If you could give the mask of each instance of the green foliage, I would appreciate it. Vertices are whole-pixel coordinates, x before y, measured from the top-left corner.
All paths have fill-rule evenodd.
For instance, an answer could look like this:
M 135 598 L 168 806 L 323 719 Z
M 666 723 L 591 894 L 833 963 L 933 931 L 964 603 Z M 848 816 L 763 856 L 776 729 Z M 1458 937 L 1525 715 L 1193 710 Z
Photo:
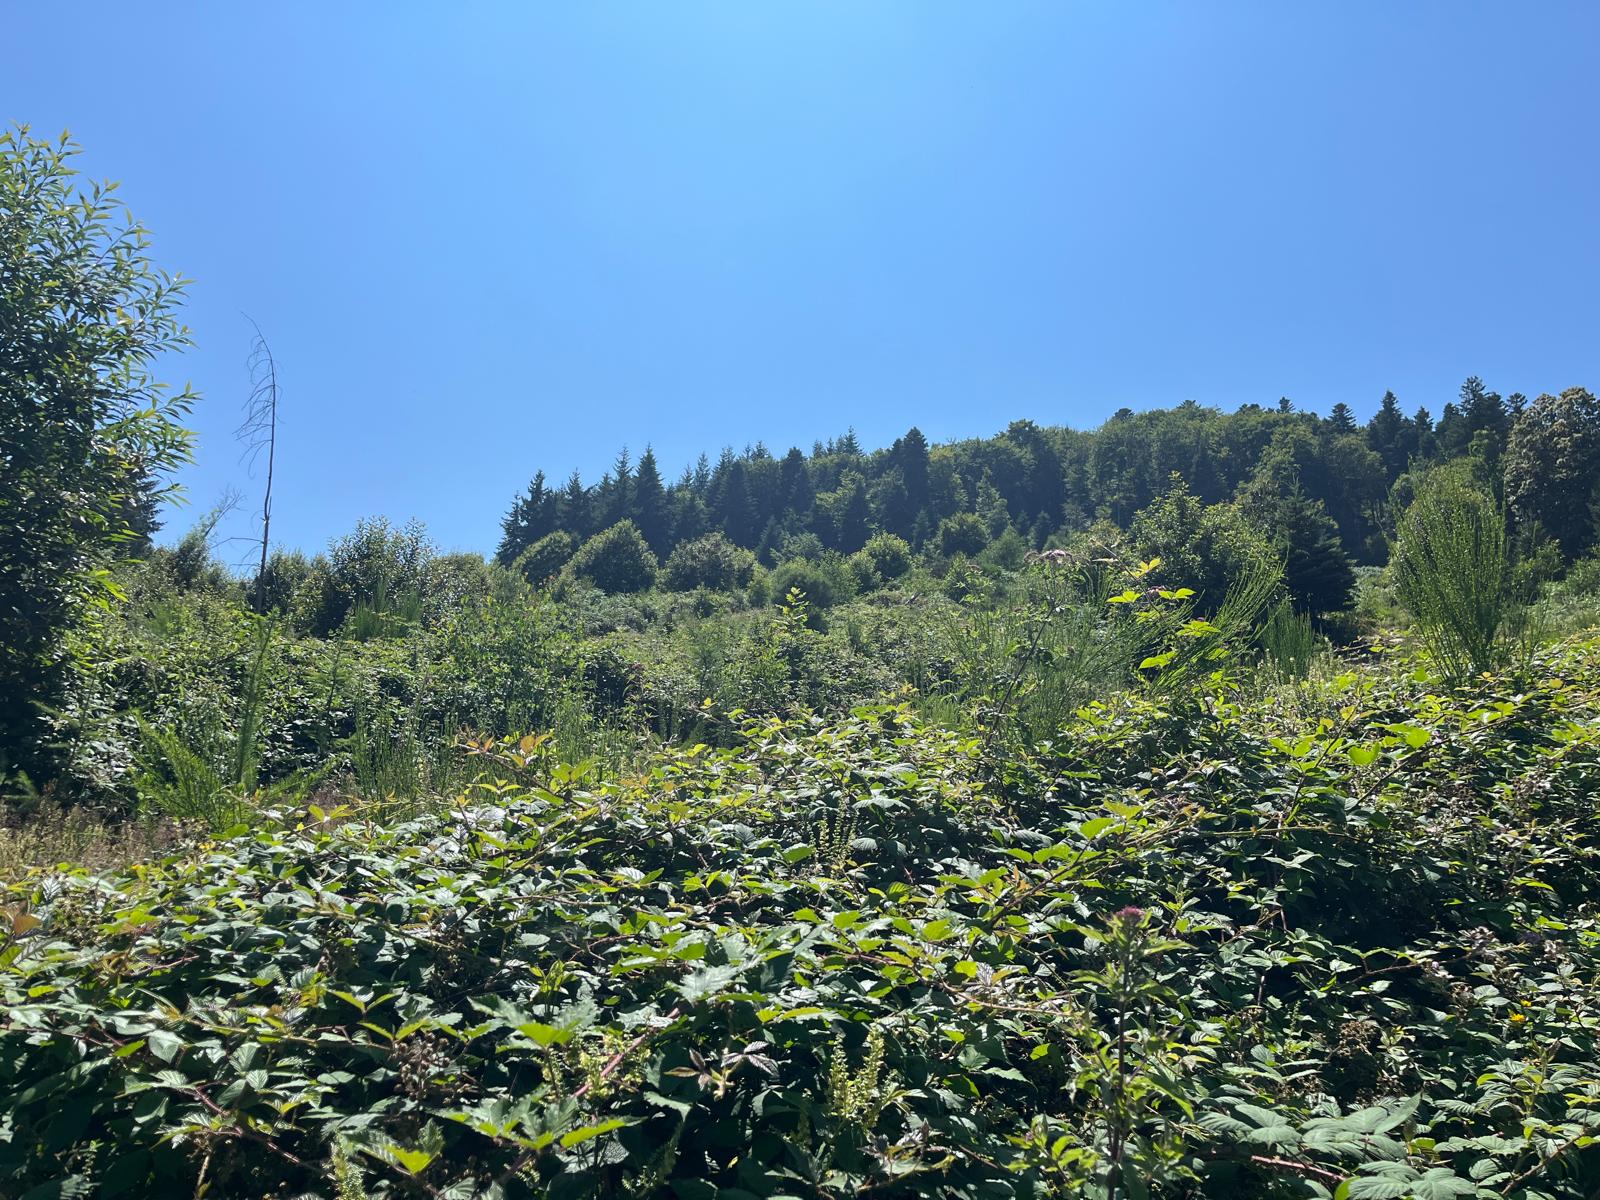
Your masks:
M 586 580 L 603 591 L 614 593 L 632 593 L 646 590 L 654 583 L 658 562 L 637 527 L 629 520 L 623 520 L 586 541 L 570 562 L 568 569 L 575 577 Z
M 981 553 L 989 543 L 989 531 L 983 520 L 975 513 L 964 512 L 948 517 L 940 524 L 938 532 L 938 552 L 943 556 L 949 558 L 959 555 L 975 557 Z
M 781 604 L 791 591 L 801 592 L 813 610 L 827 609 L 847 598 L 853 590 L 853 581 L 841 562 L 829 559 L 819 562 L 803 559 L 790 559 L 779 565 L 768 577 L 768 590 Z
M 1281 678 L 1304 679 L 1320 649 L 1320 641 L 1313 629 L 1309 618 L 1303 613 L 1297 612 L 1289 601 L 1285 600 L 1274 607 L 1261 627 L 1260 640 L 1266 661 Z
M 1397 597 L 1414 618 L 1421 637 L 1442 672 L 1454 679 L 1489 670 L 1500 660 L 1500 635 L 1511 609 L 1511 569 L 1504 514 L 1498 505 L 1456 470 L 1438 470 L 1424 480 L 1401 523 L 1391 564 Z
M 1135 517 L 1128 536 L 1141 558 L 1161 560 L 1157 577 L 1172 587 L 1192 588 L 1201 611 L 1215 611 L 1234 583 L 1279 560 L 1263 534 L 1232 505 L 1205 505 L 1180 476 L 1174 476 L 1167 492 Z
M 756 565 L 755 555 L 735 545 L 719 532 L 713 532 L 693 541 L 682 544 L 672 552 L 665 565 L 662 582 L 669 589 L 681 591 L 702 587 L 717 591 L 732 591 L 747 587 L 752 579 Z
M 517 556 L 513 564 L 514 569 L 531 585 L 540 586 L 557 576 L 573 557 L 578 547 L 576 540 L 569 532 L 556 530 L 535 541 Z
M 891 533 L 879 533 L 870 538 L 859 553 L 869 562 L 873 573 L 881 581 L 892 581 L 900 578 L 910 570 L 913 560 L 911 548 L 905 540 Z
M 65 680 L 68 634 L 92 600 L 106 605 L 116 598 L 106 570 L 147 532 L 162 476 L 189 458 L 190 434 L 180 426 L 195 396 L 168 392 L 152 375 L 155 359 L 186 344 L 186 332 L 175 314 L 184 283 L 157 270 L 147 258 L 147 234 L 114 198 L 114 184 L 80 184 L 72 164 L 78 148 L 67 140 L 36 140 L 22 127 L 0 133 L 0 430 L 0 730 L 0 778 L 19 768 L 37 772 L 46 762 L 40 706 L 58 702 Z
M 482 779 L 453 803 L 386 825 L 340 805 L 290 810 L 118 876 L 51 870 L 14 879 L 1 905 L 0 1188 L 110 1194 L 634 1196 L 1230 1196 L 1583 1196 L 1599 1187 L 1600 1080 L 1595 787 L 1600 785 L 1600 647 L 1584 643 L 1542 658 L 1532 687 L 1487 680 L 1448 698 L 1383 663 L 1318 684 L 1322 717 L 1221 700 L 1122 697 L 1086 705 L 1050 749 L 990 759 L 982 739 L 921 724 L 904 705 L 867 705 L 837 719 L 752 719 L 729 748 L 668 751 L 623 777 L 552 759 L 542 738 L 475 743 Z
M 1595 543 L 1600 512 L 1600 400 L 1583 388 L 1569 388 L 1557 396 L 1541 395 L 1524 411 L 1511 430 L 1503 462 L 1505 502 L 1522 530 L 1541 530 L 1556 541 L 1568 562 L 1579 557 Z

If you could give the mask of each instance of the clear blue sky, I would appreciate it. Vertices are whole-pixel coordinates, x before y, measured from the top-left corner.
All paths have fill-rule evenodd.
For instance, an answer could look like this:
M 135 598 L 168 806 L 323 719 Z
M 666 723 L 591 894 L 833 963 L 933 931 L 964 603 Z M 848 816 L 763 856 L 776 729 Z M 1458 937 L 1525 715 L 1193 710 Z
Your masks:
M 873 447 L 917 423 L 934 441 L 995 431 L 1016 417 L 1091 427 L 1121 406 L 1269 403 L 1284 394 L 1321 412 L 1340 399 L 1369 414 L 1386 388 L 1436 413 L 1470 373 L 1502 392 L 1600 386 L 1600 5 L 1098 3 L 529 4 L 37 3 L 8 6 L 0 118 L 78 137 L 88 173 L 120 180 L 162 263 L 195 279 L 187 312 L 198 346 L 169 368 L 201 389 L 199 463 L 184 476 L 199 510 L 232 481 L 255 496 L 230 436 L 246 389 L 247 310 L 267 332 L 286 372 L 275 534 L 311 550 L 367 514 L 422 518 L 444 547 L 491 550 L 502 510 L 535 469 L 596 479 L 624 441 L 637 453 L 652 442 L 669 477 L 700 451 L 764 440 L 775 452 L 853 427 Z

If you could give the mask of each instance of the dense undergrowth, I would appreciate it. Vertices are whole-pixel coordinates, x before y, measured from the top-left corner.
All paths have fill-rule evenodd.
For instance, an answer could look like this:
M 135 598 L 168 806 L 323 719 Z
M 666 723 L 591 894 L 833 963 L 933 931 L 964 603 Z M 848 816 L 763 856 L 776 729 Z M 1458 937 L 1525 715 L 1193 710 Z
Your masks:
M 1409 660 L 1384 662 L 1252 700 L 1235 688 L 1203 687 L 1169 698 L 1131 692 L 1085 705 L 1043 752 L 926 725 L 902 704 L 862 706 L 839 718 L 750 718 L 730 747 L 662 750 L 644 770 L 608 778 L 560 762 L 547 738 L 478 741 L 466 748 L 482 777 L 452 804 L 399 823 L 373 821 L 359 808 L 285 810 L 115 876 L 54 868 L 11 884 L 0 1057 L 0 1190 L 12 1195 L 621 1196 L 1584 1196 L 1600 1185 L 1591 1139 L 1600 1123 L 1594 791 L 1600 784 L 1600 647 L 1589 641 L 1542 653 L 1526 682 L 1488 676 L 1450 691 Z

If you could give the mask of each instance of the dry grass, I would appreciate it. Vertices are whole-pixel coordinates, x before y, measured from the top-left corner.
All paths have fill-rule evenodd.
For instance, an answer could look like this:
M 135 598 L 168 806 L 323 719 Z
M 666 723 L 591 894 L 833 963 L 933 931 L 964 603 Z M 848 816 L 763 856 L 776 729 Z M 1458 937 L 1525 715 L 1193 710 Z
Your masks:
M 46 803 L 28 810 L 0 809 L 0 883 L 18 880 L 34 869 L 66 864 L 86 867 L 95 871 L 108 871 L 160 856 L 190 836 L 191 831 L 169 818 L 108 820 L 103 814 Z

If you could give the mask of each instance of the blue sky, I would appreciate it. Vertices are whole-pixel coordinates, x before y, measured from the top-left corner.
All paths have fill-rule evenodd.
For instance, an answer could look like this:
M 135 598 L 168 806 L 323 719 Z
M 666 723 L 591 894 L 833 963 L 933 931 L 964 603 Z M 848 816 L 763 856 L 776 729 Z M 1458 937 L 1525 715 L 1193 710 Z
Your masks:
M 1469 373 L 1504 392 L 1600 386 L 1600 5 L 794 3 L 790 4 L 462 4 L 27 4 L 9 8 L 0 118 L 78 137 L 88 174 L 119 179 L 162 264 L 195 279 L 186 315 L 198 345 L 168 369 L 201 389 L 199 462 L 184 475 L 193 503 L 168 525 L 179 531 L 231 483 L 256 496 L 231 436 L 245 392 L 251 313 L 283 362 L 285 419 L 274 530 L 284 543 L 314 550 L 367 514 L 422 518 L 445 548 L 493 549 L 500 513 L 536 468 L 596 480 L 621 446 L 653 444 L 669 477 L 701 451 L 762 440 L 775 451 L 854 428 L 869 447 L 918 424 L 933 440 L 994 432 L 1016 417 L 1091 427 L 1122 406 L 1270 403 L 1282 394 L 1321 412 L 1340 399 L 1369 414 L 1386 388 L 1437 413 Z

